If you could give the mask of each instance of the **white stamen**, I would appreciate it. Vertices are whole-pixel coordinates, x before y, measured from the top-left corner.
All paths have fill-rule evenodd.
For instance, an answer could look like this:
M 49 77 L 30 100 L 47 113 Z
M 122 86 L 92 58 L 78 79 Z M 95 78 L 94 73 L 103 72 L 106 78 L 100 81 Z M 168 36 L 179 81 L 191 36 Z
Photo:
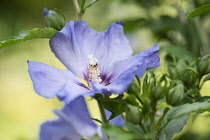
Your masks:
M 97 64 L 97 60 L 98 61 L 95 57 L 94 59 L 92 54 L 91 54 L 89 55 L 88 56 L 89 60 L 91 65 L 93 65 Z
M 98 60 L 96 58 L 95 59 L 91 53 L 90 55 L 88 55 L 89 62 L 88 77 L 89 82 L 90 81 L 94 81 L 101 82 L 102 80 L 100 77 L 100 71 L 98 67 L 98 63 L 97 65 Z

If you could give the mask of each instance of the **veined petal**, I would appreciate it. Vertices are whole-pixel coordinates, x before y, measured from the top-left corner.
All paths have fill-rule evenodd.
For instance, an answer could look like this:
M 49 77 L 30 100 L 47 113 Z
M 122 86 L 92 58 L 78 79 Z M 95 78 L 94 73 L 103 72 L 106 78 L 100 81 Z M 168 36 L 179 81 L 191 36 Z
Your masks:
M 59 60 L 76 76 L 79 77 L 84 78 L 84 74 L 85 75 L 88 68 L 88 62 L 85 55 L 81 51 L 80 47 L 78 44 L 77 39 L 75 33 L 74 26 L 74 22 L 72 21 L 73 22 L 68 22 L 66 26 L 59 32 L 50 39 L 50 46 L 52 51 Z M 80 41 L 82 41 L 81 39 Z
M 143 58 L 142 61 L 140 61 L 134 65 L 133 65 L 127 69 L 122 73 L 118 77 L 115 81 L 111 82 L 109 85 L 105 86 L 96 82 L 94 82 L 92 83 L 92 87 L 95 92 L 101 93 L 107 96 L 111 95 L 112 93 L 117 94 L 121 94 L 125 91 L 126 91 L 129 85 L 132 81 L 134 76 L 138 74 L 140 76 L 142 76 L 146 70 L 147 65 L 146 64 Z M 139 71 L 140 70 L 142 71 Z
M 56 112 L 56 114 L 60 116 L 60 118 L 64 119 L 66 121 L 72 125 L 75 129 L 81 136 L 90 138 L 97 133 L 101 133 L 100 130 L 99 126 L 96 125 L 93 121 L 93 120 L 87 118 L 91 116 L 90 115 L 88 111 L 86 103 L 83 97 L 80 97 L 78 98 L 72 102 L 66 105 L 65 106 L 62 110 L 61 112 Z
M 130 46 L 129 42 L 124 34 L 123 27 L 124 26 L 120 23 L 119 22 L 110 24 L 109 29 L 105 32 L 106 46 L 104 50 L 103 47 L 105 46 L 101 46 L 101 53 L 103 54 L 99 55 L 102 57 L 99 60 L 99 62 L 101 62 L 100 68 L 102 77 L 104 76 L 102 75 L 108 75 L 106 74 L 110 73 L 111 68 L 114 63 L 115 62 L 119 60 L 125 59 L 131 57 L 133 52 L 132 48 Z
M 114 62 L 123 59 L 130 57 L 132 54 L 132 50 L 126 37 L 124 36 L 122 24 L 118 23 L 114 23 L 110 25 L 108 30 L 103 32 L 98 32 L 89 27 L 85 21 L 69 21 L 66 25 L 61 31 L 51 38 L 50 43 L 51 48 L 54 53 L 59 60 L 73 73 L 77 76 L 83 78 L 87 81 L 87 71 L 89 62 L 88 61 L 88 55 L 91 54 L 98 59 L 99 68 L 102 75 L 107 73 Z M 122 51 L 119 53 L 120 50 L 124 50 Z
M 63 100 L 63 99 L 67 102 L 69 102 L 78 97 L 82 95 L 92 95 L 92 91 L 86 86 L 77 79 L 70 71 L 66 70 L 57 69 L 43 63 L 31 61 L 28 61 L 29 67 L 28 66 L 28 71 L 33 82 L 34 90 L 40 95 L 47 98 L 52 98 L 56 96 L 60 99 Z
M 105 81 L 108 82 L 112 82 L 119 78 L 117 77 L 119 76 L 125 71 L 131 67 L 135 66 L 144 61 L 146 65 L 146 69 L 150 69 L 156 67 L 160 65 L 160 59 L 158 55 L 159 47 L 157 44 L 152 47 L 142 52 L 127 59 L 122 60 L 115 62 L 113 66 L 112 77 L 111 76 L 110 81 Z M 137 76 L 140 77 L 143 75 L 141 66 L 140 68 L 139 66 L 139 70 L 136 71 L 135 75 L 139 75 Z
M 61 119 L 57 119 L 57 120 L 48 121 L 42 124 L 40 132 L 39 137 L 40 140 L 81 140 L 82 138 L 80 134 L 75 130 L 74 126 L 73 126 Z
M 147 65 L 147 68 L 145 69 L 150 69 L 155 67 L 160 66 L 160 57 L 158 56 L 159 48 L 158 44 L 155 44 L 155 45 L 148 49 L 144 51 L 143 51 L 139 54 L 137 54 L 138 56 L 141 55 L 143 56 Z
M 91 137 L 97 133 L 101 133 L 99 128 L 93 121 L 93 120 L 86 118 L 90 116 L 85 101 L 83 97 L 80 97 L 75 100 L 69 104 L 66 105 L 62 110 L 63 111 L 58 111 L 56 110 L 55 112 L 60 118 L 56 120 L 46 122 L 41 125 L 40 136 L 40 140 L 80 140 L 85 137 L 91 138 Z

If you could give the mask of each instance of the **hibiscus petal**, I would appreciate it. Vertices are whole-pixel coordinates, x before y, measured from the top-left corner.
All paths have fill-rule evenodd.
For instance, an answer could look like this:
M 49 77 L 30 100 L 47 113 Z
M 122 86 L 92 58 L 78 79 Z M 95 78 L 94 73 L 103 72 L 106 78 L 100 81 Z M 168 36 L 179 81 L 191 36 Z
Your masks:
M 89 27 L 85 21 L 69 21 L 66 25 L 61 31 L 51 38 L 50 42 L 51 48 L 54 53 L 59 60 L 73 73 L 77 76 L 83 78 L 87 81 L 87 71 L 89 62 L 88 59 L 88 55 L 91 54 L 98 60 L 99 68 L 101 71 L 101 75 L 104 75 L 108 73 L 110 68 L 114 62 L 123 59 L 130 57 L 132 54 L 132 50 L 127 39 L 126 38 L 123 32 L 123 28 L 122 24 L 118 23 L 114 23 L 110 25 L 108 30 L 104 32 L 98 32 Z M 122 51 L 119 53 L 120 50 L 124 50 Z
M 79 77 L 84 78 L 84 73 L 85 75 L 87 68 L 88 70 L 88 61 L 86 61 L 84 54 L 83 55 L 80 49 L 80 48 L 77 43 L 75 34 L 73 29 L 71 29 L 73 25 L 72 24 L 74 23 L 70 22 L 69 21 L 69 26 L 64 27 L 61 31 L 62 31 L 53 36 L 50 40 L 50 46 L 52 51 L 59 60 L 76 76 Z M 62 32 L 66 31 L 65 32 L 69 31 L 70 36 L 68 36 Z
M 159 48 L 158 44 L 155 44 L 155 45 L 148 49 L 144 51 L 137 55 L 142 55 L 144 58 L 147 65 L 147 68 L 145 69 L 150 69 L 155 67 L 160 66 L 160 57 L 158 56 Z
M 72 102 L 68 104 L 62 109 L 62 113 L 60 112 L 56 112 L 56 114 L 60 116 L 63 119 L 67 121 L 74 126 L 75 129 L 81 136 L 90 138 L 97 133 L 100 133 L 100 129 L 93 121 L 93 120 L 87 118 L 91 116 L 90 115 L 88 111 L 86 103 L 83 97 L 80 97 L 78 98 Z
M 101 93 L 107 96 L 111 95 L 112 93 L 117 94 L 121 94 L 125 91 L 126 91 L 129 85 L 132 81 L 134 76 L 138 74 L 140 76 L 142 76 L 146 70 L 146 66 L 147 66 L 143 58 L 142 60 L 137 63 L 126 70 L 122 73 L 118 77 L 115 81 L 111 82 L 109 85 L 105 86 L 96 82 L 92 82 L 92 87 L 95 92 Z
M 101 52 L 102 54 L 98 55 L 102 57 L 99 60 L 100 63 L 101 61 L 101 66 L 100 68 L 102 77 L 104 75 L 108 75 L 114 62 L 118 61 L 119 60 L 125 59 L 132 56 L 133 51 L 131 47 L 130 46 L 129 42 L 124 34 L 123 27 L 121 23 L 117 22 L 117 23 L 111 23 L 108 29 L 105 33 L 105 38 L 104 36 L 106 42 L 105 46 L 101 46 Z M 106 49 L 105 47 L 106 45 Z
M 56 120 L 46 122 L 41 125 L 40 138 L 40 140 L 79 140 L 85 137 L 91 138 L 91 137 L 97 133 L 101 133 L 99 128 L 93 121 L 93 120 L 86 118 L 90 116 L 85 101 L 83 97 L 80 97 L 65 106 L 62 110 L 63 111 L 57 111 L 56 109 L 55 113 L 60 116 L 60 118 Z
M 146 69 L 150 69 L 154 67 L 156 67 L 160 65 L 160 59 L 158 55 L 159 47 L 157 44 L 152 47 L 142 52 L 127 59 L 121 60 L 114 63 L 112 72 L 111 77 L 109 80 L 110 81 L 104 81 L 104 84 L 110 83 L 114 81 L 125 71 L 131 67 L 138 65 L 138 63 L 142 63 L 140 62 L 145 61 L 146 65 Z M 139 69 L 135 74 L 136 76 L 137 74 L 139 78 L 140 77 L 144 74 L 142 74 L 142 69 L 140 66 Z
M 78 40 L 82 40 L 83 41 L 78 41 L 79 46 L 84 53 L 85 54 L 86 52 L 86 55 L 93 54 L 93 56 L 97 58 L 99 63 L 101 63 L 101 65 L 107 64 L 107 61 L 109 65 L 116 61 L 130 57 L 133 54 L 132 49 L 129 44 L 129 42 L 124 34 L 123 28 L 122 24 L 118 22 L 110 24 L 108 30 L 107 30 L 103 32 L 98 32 L 94 30 L 88 26 L 87 22 L 83 21 L 77 21 L 79 22 L 75 22 L 75 34 Z M 119 50 L 124 50 L 122 51 L 119 54 Z
M 109 124 L 112 125 L 116 125 L 122 127 L 124 127 L 123 122 L 124 124 L 124 120 L 122 116 L 120 115 L 118 115 L 118 116 L 111 120 L 109 120 Z M 106 117 L 109 118 L 110 117 L 112 113 L 109 111 L 105 109 Z M 102 139 L 103 140 L 107 140 L 108 139 L 105 133 L 103 133 L 102 136 L 101 140 Z
M 57 69 L 43 63 L 31 61 L 28 61 L 29 67 L 28 66 L 28 71 L 33 82 L 34 90 L 40 95 L 47 98 L 52 98 L 56 96 L 60 99 L 63 100 L 64 98 L 65 102 L 69 102 L 78 97 L 82 95 L 91 95 L 93 94 L 91 90 L 77 79 L 70 71 L 66 70 Z
M 124 121 L 123 117 L 120 115 L 119 115 L 109 121 L 110 124 L 112 125 L 116 125 L 121 127 L 125 126 L 123 125 Z M 106 117 L 109 118 L 110 118 L 110 117 L 112 113 L 109 111 L 105 109 Z
M 48 121 L 46 122 L 41 125 L 41 127 L 39 139 L 42 140 L 81 140 L 82 138 L 75 129 L 74 126 L 71 125 L 65 121 L 61 119 L 56 119 L 58 120 Z

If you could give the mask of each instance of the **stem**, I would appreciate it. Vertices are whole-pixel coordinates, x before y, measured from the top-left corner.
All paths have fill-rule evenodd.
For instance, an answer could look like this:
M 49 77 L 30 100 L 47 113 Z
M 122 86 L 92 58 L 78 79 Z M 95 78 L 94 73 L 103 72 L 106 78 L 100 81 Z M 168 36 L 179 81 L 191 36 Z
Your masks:
M 74 5 L 77 13 L 78 19 L 79 20 L 83 19 L 82 18 L 82 14 L 83 15 L 81 12 L 79 5 L 78 0 L 73 0 Z
M 150 127 L 152 132 L 155 128 L 154 129 L 155 121 L 154 123 L 155 118 L 156 110 L 157 101 L 155 101 L 151 104 L 152 110 L 150 116 Z
M 154 117 L 153 112 L 150 116 L 150 127 L 151 131 L 153 131 L 154 125 Z
M 157 126 L 157 131 L 159 129 L 163 120 L 165 116 L 169 110 L 169 108 L 165 108 L 165 111 L 164 109 L 163 114 L 159 120 Z
M 87 6 L 85 7 L 88 8 L 98 1 L 100 0 L 96 0 L 94 1 Z
M 107 121 L 106 115 L 103 104 L 102 103 L 100 100 L 100 99 L 102 95 L 101 96 L 98 92 L 94 97 L 96 100 L 97 101 L 100 112 L 102 119 L 102 123 L 104 123 L 101 125 L 105 125 L 104 124 L 107 125 L 108 125 L 109 121 L 108 119 Z M 110 139 L 110 135 L 109 137 L 106 133 L 107 139 Z
M 102 119 L 103 124 L 104 123 L 108 123 L 108 121 L 106 117 L 106 116 L 103 105 L 101 102 L 102 101 L 97 100 L 97 101 L 99 108 Z
M 150 126 L 151 132 L 152 132 L 156 131 L 155 122 L 155 115 L 157 110 L 156 109 L 157 101 L 155 101 L 151 104 L 152 110 L 150 116 Z M 157 135 L 153 135 L 152 140 L 157 140 Z
M 147 131 L 142 122 L 139 123 L 139 124 L 142 129 L 143 129 L 144 133 L 147 133 Z

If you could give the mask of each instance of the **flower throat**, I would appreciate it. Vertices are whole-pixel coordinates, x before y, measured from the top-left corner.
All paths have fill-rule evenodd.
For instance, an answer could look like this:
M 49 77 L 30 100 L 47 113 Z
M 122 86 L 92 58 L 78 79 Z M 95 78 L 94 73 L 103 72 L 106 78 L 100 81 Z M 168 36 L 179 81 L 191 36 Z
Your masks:
M 102 80 L 100 76 L 100 71 L 98 67 L 97 61 L 98 61 L 95 57 L 94 59 L 92 54 L 91 54 L 89 55 L 88 56 L 89 61 L 88 76 L 88 80 L 92 82 L 93 81 L 101 82 Z

